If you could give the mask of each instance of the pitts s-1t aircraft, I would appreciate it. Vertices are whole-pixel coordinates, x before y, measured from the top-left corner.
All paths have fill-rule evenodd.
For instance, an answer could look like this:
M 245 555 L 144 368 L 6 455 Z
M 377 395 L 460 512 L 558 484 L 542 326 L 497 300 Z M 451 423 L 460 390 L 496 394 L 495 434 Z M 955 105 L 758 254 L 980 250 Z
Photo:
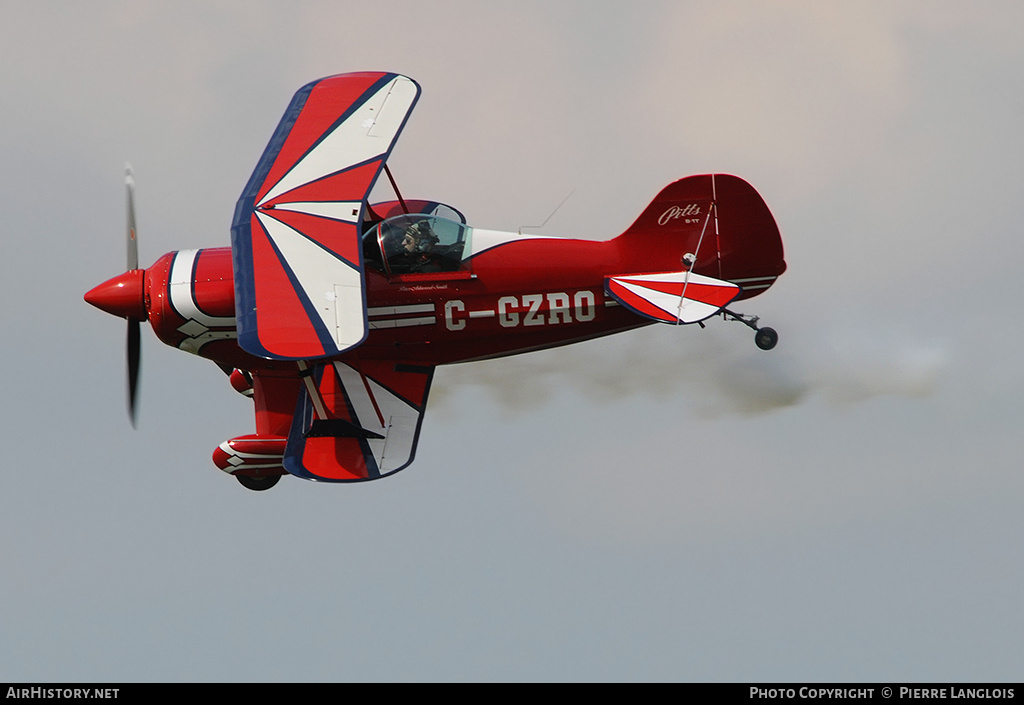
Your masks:
M 231 247 L 168 252 L 147 269 L 138 268 L 132 177 L 128 171 L 128 271 L 87 292 L 86 302 L 128 321 L 129 414 L 134 422 L 140 322 L 148 319 L 157 337 L 166 344 L 214 361 L 229 374 L 232 387 L 255 400 L 256 433 L 227 440 L 213 452 L 214 463 L 250 490 L 270 489 L 285 474 L 326 482 L 366 481 L 388 476 L 408 466 L 413 460 L 433 372 L 438 365 L 500 357 L 592 339 L 657 322 L 700 325 L 711 316 L 740 321 L 755 330 L 755 343 L 764 350 L 775 346 L 777 333 L 726 306 L 765 292 L 786 269 L 778 225 L 760 195 L 740 177 L 716 174 L 686 177 L 667 186 L 624 233 L 608 241 L 571 240 L 469 227 L 459 210 L 434 201 L 403 199 L 385 163 L 421 92 L 414 80 L 392 73 L 368 72 L 333 76 L 310 83 L 296 93 L 238 201 L 233 219 Z M 383 171 L 391 182 L 398 200 L 370 204 L 369 193 Z

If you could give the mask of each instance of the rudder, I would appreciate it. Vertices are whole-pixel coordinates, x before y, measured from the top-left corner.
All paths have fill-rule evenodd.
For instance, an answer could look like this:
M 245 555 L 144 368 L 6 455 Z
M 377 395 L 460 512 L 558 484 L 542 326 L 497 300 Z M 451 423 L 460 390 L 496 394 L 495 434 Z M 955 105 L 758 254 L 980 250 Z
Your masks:
M 694 272 L 739 284 L 744 289 L 741 298 L 748 298 L 769 287 L 786 269 L 780 232 L 774 218 L 760 194 L 748 183 L 739 177 L 720 174 L 706 174 L 683 178 L 665 187 L 629 228 L 617 239 L 625 252 L 634 252 L 649 261 L 656 260 L 667 264 L 680 262 L 686 253 L 696 254 Z

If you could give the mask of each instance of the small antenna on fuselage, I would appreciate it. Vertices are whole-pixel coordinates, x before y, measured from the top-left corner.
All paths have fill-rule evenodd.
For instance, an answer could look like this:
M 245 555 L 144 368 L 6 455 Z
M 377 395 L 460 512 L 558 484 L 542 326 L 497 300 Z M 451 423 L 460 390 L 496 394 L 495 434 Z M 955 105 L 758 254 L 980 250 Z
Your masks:
M 569 193 L 556 207 L 546 219 L 539 225 L 523 225 L 519 227 L 518 232 L 520 235 L 523 228 L 538 229 L 544 227 L 546 224 L 573 194 L 577 188 L 573 188 Z

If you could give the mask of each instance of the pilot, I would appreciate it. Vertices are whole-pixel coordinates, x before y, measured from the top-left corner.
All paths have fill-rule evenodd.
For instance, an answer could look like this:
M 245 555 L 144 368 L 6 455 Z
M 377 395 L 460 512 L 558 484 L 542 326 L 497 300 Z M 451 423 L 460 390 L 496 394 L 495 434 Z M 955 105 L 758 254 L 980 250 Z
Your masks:
M 438 241 L 431 228 L 429 223 L 425 220 L 421 220 L 411 225 L 406 229 L 402 242 L 402 247 L 408 254 L 421 253 L 425 254 L 430 252 Z
M 412 224 L 407 228 L 401 241 L 402 253 L 408 263 L 409 271 L 416 272 L 432 272 L 443 271 L 431 255 L 432 250 L 439 240 L 432 230 L 428 221 L 422 220 Z

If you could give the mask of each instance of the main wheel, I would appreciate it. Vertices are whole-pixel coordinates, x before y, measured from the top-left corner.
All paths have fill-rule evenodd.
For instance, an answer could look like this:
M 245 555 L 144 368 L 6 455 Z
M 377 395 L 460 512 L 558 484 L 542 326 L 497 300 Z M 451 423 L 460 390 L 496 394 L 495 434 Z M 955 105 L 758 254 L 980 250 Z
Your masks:
M 755 337 L 755 343 L 757 347 L 763 350 L 770 350 L 774 348 L 778 341 L 778 335 L 776 331 L 768 326 L 757 330 Z
M 261 491 L 269 489 L 276 485 L 282 475 L 273 475 L 257 477 L 242 475 L 235 475 L 236 479 L 247 489 L 255 491 Z

